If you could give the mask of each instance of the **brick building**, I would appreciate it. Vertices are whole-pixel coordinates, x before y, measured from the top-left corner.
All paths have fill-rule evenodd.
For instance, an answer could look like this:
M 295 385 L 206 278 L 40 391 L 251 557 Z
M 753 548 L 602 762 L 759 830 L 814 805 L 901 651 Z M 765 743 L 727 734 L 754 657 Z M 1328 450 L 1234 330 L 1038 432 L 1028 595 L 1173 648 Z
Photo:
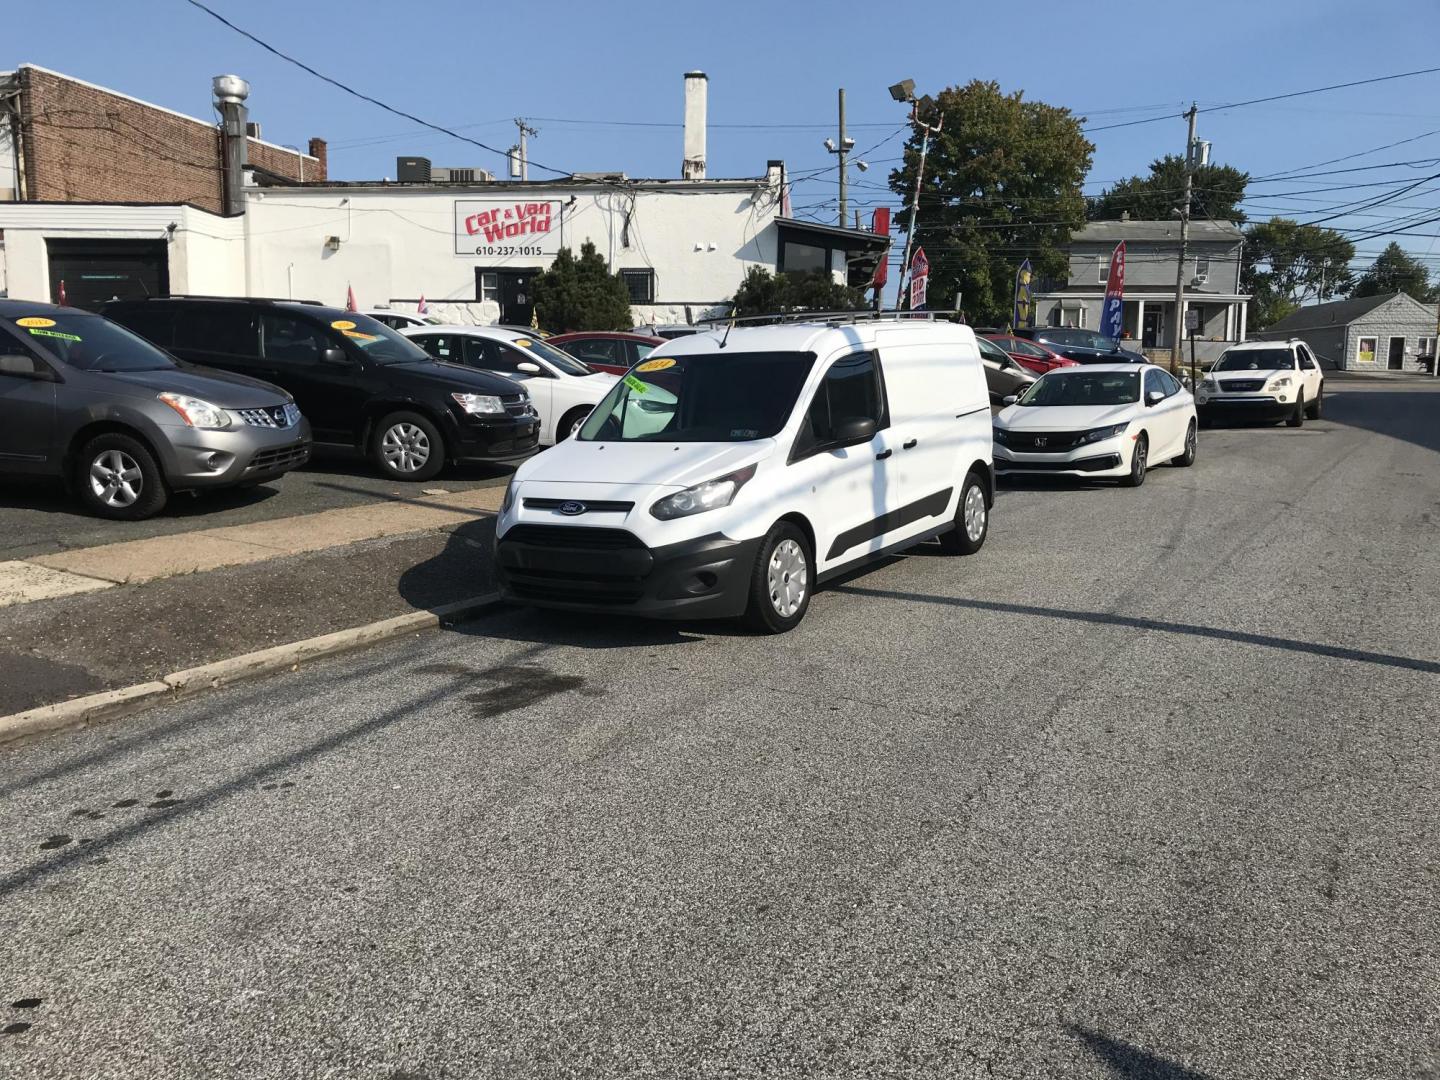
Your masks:
M 143 294 L 169 291 L 172 265 L 187 257 L 175 244 L 189 230 L 201 241 L 228 238 L 230 231 L 222 217 L 227 196 L 223 140 L 218 122 L 189 116 L 32 64 L 0 73 L 0 206 L 23 204 L 57 207 L 84 204 L 101 228 L 88 227 L 84 236 L 67 223 L 73 215 L 56 218 L 58 225 L 43 236 L 52 300 L 60 300 L 60 282 L 64 282 L 66 301 L 90 305 L 116 291 L 120 282 Z M 253 124 L 246 142 L 249 171 L 300 184 L 327 179 L 326 144 L 313 137 L 306 152 L 264 141 Z M 0 296 L 6 292 L 5 270 L 8 253 L 0 232 Z M 121 207 L 142 205 L 149 213 L 121 214 Z M 152 216 L 165 221 L 158 230 L 148 221 Z

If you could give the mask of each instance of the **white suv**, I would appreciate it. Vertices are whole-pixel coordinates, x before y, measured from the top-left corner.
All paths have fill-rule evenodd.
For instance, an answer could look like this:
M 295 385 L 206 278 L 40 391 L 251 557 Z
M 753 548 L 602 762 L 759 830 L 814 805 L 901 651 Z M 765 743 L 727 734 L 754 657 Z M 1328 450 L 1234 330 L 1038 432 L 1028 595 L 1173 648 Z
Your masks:
M 1209 421 L 1219 415 L 1248 416 L 1271 420 L 1284 418 L 1291 427 L 1300 427 L 1306 418 L 1319 419 L 1323 410 L 1324 377 L 1317 359 L 1305 343 L 1293 339 L 1289 341 L 1248 341 L 1229 347 L 1209 370 L 1197 388 L 1196 403 L 1201 421 Z

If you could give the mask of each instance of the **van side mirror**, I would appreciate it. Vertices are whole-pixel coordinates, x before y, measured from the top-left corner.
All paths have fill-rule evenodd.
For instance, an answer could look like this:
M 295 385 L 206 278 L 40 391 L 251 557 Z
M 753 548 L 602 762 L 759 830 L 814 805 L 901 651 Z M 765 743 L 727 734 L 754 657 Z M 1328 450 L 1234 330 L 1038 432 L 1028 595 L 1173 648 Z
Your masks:
M 874 435 L 877 429 L 877 424 L 874 418 L 867 417 L 848 418 L 837 423 L 834 430 L 834 443 L 838 446 L 850 446 L 869 441 Z
M 324 349 L 321 354 L 320 359 L 323 364 L 341 366 L 349 366 L 352 362 L 342 349 L 332 346 Z
M 1156 405 L 1164 399 L 1165 395 L 1162 391 L 1156 390 L 1151 390 L 1146 393 L 1146 401 L 1147 405 L 1152 406 Z
M 24 354 L 2 354 L 0 358 L 0 375 L 39 381 L 59 381 L 54 373 L 46 366 L 31 356 Z

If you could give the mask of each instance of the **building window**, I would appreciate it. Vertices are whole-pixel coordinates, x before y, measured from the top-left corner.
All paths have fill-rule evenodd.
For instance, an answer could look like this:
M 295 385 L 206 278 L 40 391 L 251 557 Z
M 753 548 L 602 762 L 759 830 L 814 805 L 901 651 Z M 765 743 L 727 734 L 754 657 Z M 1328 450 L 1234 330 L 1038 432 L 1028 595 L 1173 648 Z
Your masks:
M 829 249 L 822 247 L 785 240 L 781 254 L 781 270 L 786 273 L 809 272 L 828 272 L 830 268 Z
M 1437 336 L 1420 336 L 1417 340 L 1417 348 L 1416 355 L 1422 357 L 1434 357 L 1436 350 Z
M 1110 260 L 1102 256 L 1099 260 L 1098 281 L 1102 284 L 1108 283 L 1110 266 Z
M 499 275 L 494 272 L 481 272 L 478 276 L 478 299 L 483 302 L 487 301 L 499 303 L 500 299 L 499 282 Z
M 1371 336 L 1365 336 L 1358 339 L 1357 350 L 1357 362 L 1363 364 L 1374 365 L 1378 338 Z
M 1207 277 L 1209 272 L 1210 260 L 1208 256 L 1197 255 L 1195 259 L 1195 269 L 1194 273 L 1196 278 Z
M 653 269 L 646 268 L 642 269 L 621 269 L 620 278 L 627 288 L 632 304 L 651 304 L 655 302 L 655 275 Z
M 1085 307 L 1081 306 L 1064 306 L 1061 310 L 1061 326 L 1072 328 L 1085 328 Z

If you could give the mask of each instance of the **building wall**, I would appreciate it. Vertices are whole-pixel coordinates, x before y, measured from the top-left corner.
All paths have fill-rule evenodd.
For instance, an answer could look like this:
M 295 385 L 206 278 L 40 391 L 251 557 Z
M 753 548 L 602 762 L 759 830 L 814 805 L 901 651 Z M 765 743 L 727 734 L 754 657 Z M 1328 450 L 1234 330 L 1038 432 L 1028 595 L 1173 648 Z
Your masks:
M 1427 316 L 1417 316 L 1412 305 L 1391 301 L 1350 324 L 1347 329 L 1344 368 L 1356 370 L 1388 370 L 1388 343 L 1392 336 L 1403 337 L 1405 341 L 1405 353 L 1402 370 L 1421 371 L 1417 348 L 1420 336 L 1435 336 L 1437 323 L 1432 313 Z M 1358 363 L 1359 344 L 1362 337 L 1373 337 L 1377 338 L 1375 362 L 1369 365 Z
M 190 203 L 220 213 L 223 197 L 220 135 L 213 124 L 166 110 L 44 69 L 21 67 L 23 143 L 28 200 L 44 202 L 123 202 Z M 298 179 L 303 169 L 306 181 L 324 179 L 323 161 L 252 138 L 247 148 L 251 163 L 287 177 Z
M 1242 245 L 1234 242 L 1193 241 L 1188 245 L 1186 283 L 1187 292 L 1225 294 L 1238 293 L 1240 261 Z M 1126 288 L 1174 287 L 1178 244 L 1138 241 L 1127 241 L 1125 280 Z M 1099 278 L 1101 267 L 1108 267 L 1114 247 L 1076 241 L 1070 249 L 1069 286 L 1083 291 L 1104 287 Z M 1197 257 L 1208 258 L 1207 282 L 1203 285 L 1192 284 Z
M 456 253 L 455 201 L 469 199 L 557 200 L 566 203 L 560 241 L 576 251 L 588 239 L 614 270 L 652 268 L 655 272 L 655 303 L 636 310 L 637 322 L 686 322 L 686 307 L 695 319 L 734 294 L 749 265 L 775 266 L 778 185 L 767 180 L 750 181 L 678 183 L 626 191 L 604 186 L 484 185 L 453 190 L 388 188 L 256 188 L 248 194 L 245 261 L 249 293 L 343 303 L 350 288 L 361 308 L 386 304 L 406 311 L 423 294 L 434 316 L 466 323 L 495 322 L 500 316 L 498 304 L 478 300 L 476 269 L 544 269 L 553 255 L 498 258 Z M 327 237 L 338 237 L 338 251 L 327 248 Z

